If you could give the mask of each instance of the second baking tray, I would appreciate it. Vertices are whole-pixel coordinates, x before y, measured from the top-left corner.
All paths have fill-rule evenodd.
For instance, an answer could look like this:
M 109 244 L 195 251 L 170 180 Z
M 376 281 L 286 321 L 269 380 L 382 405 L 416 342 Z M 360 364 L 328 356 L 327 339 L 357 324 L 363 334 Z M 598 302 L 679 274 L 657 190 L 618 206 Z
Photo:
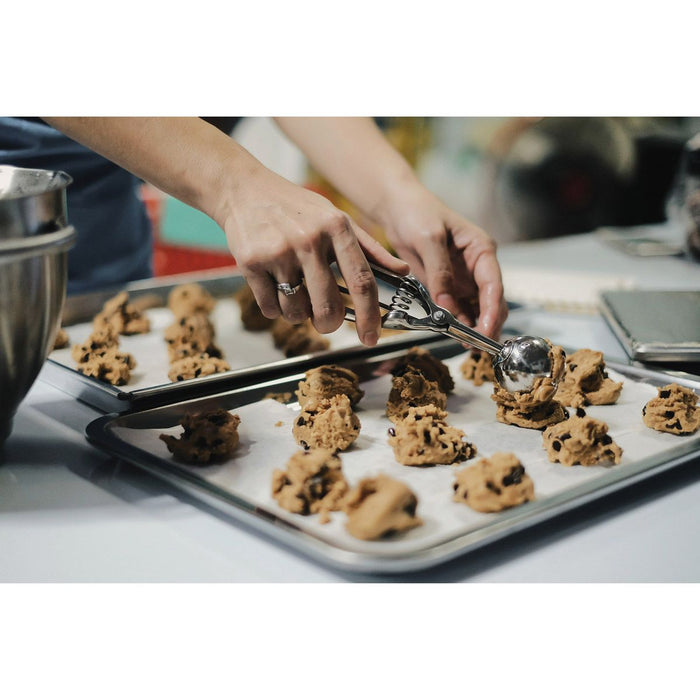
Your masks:
M 678 436 L 654 432 L 642 423 L 641 408 L 656 392 L 656 388 L 673 380 L 699 390 L 699 381 L 609 362 L 610 377 L 626 382 L 617 405 L 586 407 L 587 414 L 608 422 L 610 435 L 624 450 L 621 464 L 613 466 L 568 467 L 548 462 L 540 432 L 497 423 L 490 385 L 475 386 L 459 376 L 464 349 L 451 341 L 439 340 L 424 346 L 447 363 L 457 386 L 448 399 L 448 422 L 466 432 L 468 440 L 476 445 L 479 458 L 501 451 L 515 451 L 534 481 L 536 500 L 499 513 L 482 514 L 452 500 L 454 474 L 468 464 L 407 467 L 397 463 L 387 440 L 388 419 L 383 413 L 391 385 L 390 368 L 404 353 L 395 349 L 376 357 L 345 364 L 360 374 L 365 395 L 356 412 L 362 423 L 359 439 L 341 455 L 343 470 L 351 487 L 364 477 L 385 473 L 408 484 L 419 498 L 418 513 L 425 525 L 384 541 L 366 542 L 352 538 L 344 529 L 345 513 L 331 513 L 331 523 L 320 524 L 318 516 L 294 515 L 280 508 L 271 495 L 272 474 L 299 448 L 292 436 L 292 424 L 299 411 L 298 404 L 284 405 L 264 396 L 270 392 L 294 392 L 302 373 L 207 397 L 142 411 L 102 417 L 87 426 L 87 438 L 110 453 L 138 465 L 181 490 L 289 546 L 334 567 L 357 572 L 384 573 L 414 571 L 441 563 L 665 470 L 700 455 L 700 435 Z M 185 413 L 222 407 L 240 415 L 240 446 L 225 464 L 193 468 L 174 460 L 159 437 L 161 433 L 180 435 L 180 421 Z
M 83 375 L 75 369 L 70 347 L 52 352 L 42 371 L 42 379 L 103 412 L 120 412 L 138 407 L 161 405 L 231 389 L 305 370 L 317 365 L 344 362 L 377 354 L 377 349 L 360 345 L 354 325 L 345 322 L 336 332 L 327 335 L 331 347 L 325 351 L 288 358 L 274 344 L 269 331 L 252 332 L 244 329 L 240 319 L 240 308 L 233 296 L 244 283 L 244 279 L 234 268 L 211 272 L 182 275 L 128 284 L 115 289 L 69 297 L 64 310 L 63 324 L 70 336 L 70 345 L 83 342 L 92 331 L 92 320 L 108 299 L 123 290 L 129 292 L 130 302 L 142 305 L 151 323 L 151 330 L 148 334 L 120 337 L 120 349 L 133 355 L 137 364 L 127 385 L 117 386 Z M 194 281 L 209 291 L 218 301 L 211 317 L 216 330 L 216 341 L 231 367 L 231 371 L 179 382 L 171 382 L 167 375 L 169 366 L 167 348 L 162 333 L 175 319 L 166 304 L 169 292 L 176 286 Z M 378 341 L 381 347 L 405 348 L 434 339 L 434 333 L 400 332 L 388 332 Z M 380 288 L 380 294 L 388 294 L 388 290 Z

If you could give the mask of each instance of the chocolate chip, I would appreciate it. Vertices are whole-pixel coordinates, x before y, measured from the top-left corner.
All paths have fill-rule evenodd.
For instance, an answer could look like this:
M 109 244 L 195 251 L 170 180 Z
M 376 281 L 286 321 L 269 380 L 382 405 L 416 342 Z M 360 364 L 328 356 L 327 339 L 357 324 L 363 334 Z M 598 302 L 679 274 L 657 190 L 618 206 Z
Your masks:
M 428 430 L 424 430 L 423 433 L 423 438 L 425 442 L 426 443 L 430 443 L 431 437 L 430 433 Z
M 207 417 L 208 422 L 218 426 L 224 425 L 226 421 L 226 415 L 219 413 L 211 414 Z
M 612 443 L 612 438 L 607 434 L 606 434 L 601 437 L 600 441 L 603 445 L 607 445 Z
M 454 483 L 453 485 L 453 489 L 456 493 L 457 489 L 458 491 L 459 485 L 458 483 Z
M 569 366 L 569 370 L 573 372 L 577 367 L 577 365 L 572 363 L 570 363 Z
M 501 489 L 496 486 L 492 481 L 488 480 L 487 480 L 485 486 L 486 484 L 486 488 L 500 496 L 501 493 Z
M 408 515 L 414 518 L 417 504 L 418 501 L 412 500 L 404 506 L 402 510 Z
M 678 430 L 682 430 L 682 426 L 681 425 L 680 420 L 675 420 L 677 421 L 673 424 L 669 426 L 666 427 L 668 428 L 672 428 Z
M 568 410 L 565 408 L 564 407 L 563 411 L 565 418 L 568 419 L 570 415 Z
M 664 390 L 659 392 L 659 397 L 662 398 L 669 398 L 671 393 L 670 390 Z
M 178 380 L 176 381 L 183 381 L 184 378 L 183 375 L 177 375 L 176 379 Z
M 309 446 L 307 442 L 302 440 L 300 442 L 301 447 L 305 450 L 309 450 Z
M 503 486 L 508 486 L 521 483 L 523 477 L 525 473 L 524 467 L 520 466 L 515 466 L 517 467 L 512 467 L 510 472 L 502 480 Z
M 645 416 L 646 414 L 646 405 L 645 405 L 642 410 L 642 415 Z
M 302 426 L 306 425 L 306 421 L 303 415 L 300 415 L 297 420 L 296 423 L 298 426 Z
M 201 375 L 201 368 L 198 368 L 195 370 L 194 377 L 197 378 Z
M 674 411 L 669 410 L 664 413 L 664 417 L 667 418 L 673 418 L 675 414 L 674 415 Z
M 388 434 L 393 437 L 397 434 L 396 433 L 395 428 L 392 427 L 388 429 Z
M 605 455 L 609 457 L 614 457 L 614 453 L 613 450 L 609 449 L 606 449 L 604 452 Z
M 585 410 L 579 407 L 577 408 L 576 409 L 576 416 L 581 418 L 586 416 L 586 414 Z
M 561 444 L 559 441 L 555 440 L 552 443 L 552 448 L 557 452 L 561 450 Z
M 571 434 L 568 432 L 567 432 L 563 434 L 558 437 L 563 441 L 564 441 L 571 438 Z

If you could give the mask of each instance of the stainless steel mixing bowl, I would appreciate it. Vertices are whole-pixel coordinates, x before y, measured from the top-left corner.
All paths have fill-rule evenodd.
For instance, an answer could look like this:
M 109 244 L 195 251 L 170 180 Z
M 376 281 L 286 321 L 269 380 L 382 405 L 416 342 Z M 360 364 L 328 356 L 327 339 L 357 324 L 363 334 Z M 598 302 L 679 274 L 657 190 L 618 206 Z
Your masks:
M 34 382 L 53 344 L 59 325 L 67 284 L 67 255 L 76 238 L 75 229 L 65 225 L 65 188 L 70 182 L 68 175 L 46 171 L 31 171 L 0 165 L 0 450 L 10 433 L 15 412 Z M 28 190 L 26 183 L 33 184 Z

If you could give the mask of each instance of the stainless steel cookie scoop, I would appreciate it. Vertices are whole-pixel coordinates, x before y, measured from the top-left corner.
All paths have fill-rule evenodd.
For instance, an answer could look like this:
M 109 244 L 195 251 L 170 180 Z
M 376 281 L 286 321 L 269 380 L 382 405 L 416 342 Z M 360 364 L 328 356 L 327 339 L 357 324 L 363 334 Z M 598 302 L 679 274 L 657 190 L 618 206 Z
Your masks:
M 490 353 L 493 357 L 494 373 L 499 384 L 509 392 L 530 391 L 537 377 L 551 377 L 556 385 L 561 377 L 552 377 L 552 365 L 549 345 L 543 338 L 528 336 L 519 336 L 500 343 L 479 333 L 457 320 L 454 315 L 434 302 L 424 285 L 414 275 L 399 276 L 371 263 L 375 277 L 394 289 L 389 303 L 380 302 L 380 306 L 387 311 L 382 320 L 382 328 L 437 332 Z M 355 321 L 353 309 L 346 309 L 346 319 Z M 347 289 L 339 284 L 339 289 L 347 294 Z

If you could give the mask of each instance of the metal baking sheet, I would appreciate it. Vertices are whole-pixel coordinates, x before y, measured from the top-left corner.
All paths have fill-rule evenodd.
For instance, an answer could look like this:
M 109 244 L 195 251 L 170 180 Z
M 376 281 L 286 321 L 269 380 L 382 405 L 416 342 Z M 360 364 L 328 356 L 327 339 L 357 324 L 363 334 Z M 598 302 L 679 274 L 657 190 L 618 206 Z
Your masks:
M 330 342 L 330 350 L 289 358 L 273 344 L 269 331 L 253 332 L 245 330 L 241 324 L 239 306 L 233 296 L 244 283 L 243 277 L 234 269 L 225 268 L 206 274 L 201 273 L 175 276 L 128 284 L 118 288 L 67 298 L 62 322 L 69 335 L 71 344 L 83 342 L 91 332 L 92 320 L 106 301 L 122 290 L 128 291 L 131 303 L 141 304 L 151 322 L 151 331 L 146 334 L 120 337 L 120 349 L 133 355 L 137 364 L 127 385 L 118 387 L 82 374 L 76 370 L 69 347 L 51 352 L 41 378 L 103 412 L 119 412 L 137 407 L 155 406 L 247 385 L 269 378 L 285 376 L 321 363 L 331 363 L 374 354 L 377 350 L 360 345 L 354 325 L 346 322 L 335 332 L 326 336 Z M 217 342 L 231 367 L 231 371 L 179 382 L 171 382 L 167 375 L 169 367 L 166 343 L 163 338 L 164 329 L 173 322 L 173 315 L 166 306 L 169 293 L 176 285 L 197 281 L 218 300 L 212 315 L 217 334 Z M 401 332 L 387 332 L 378 343 L 383 346 L 403 348 L 433 339 L 433 333 Z
M 296 403 L 285 405 L 264 397 L 267 392 L 295 391 L 302 373 L 206 397 L 148 410 L 102 417 L 87 426 L 88 439 L 112 454 L 140 466 L 209 505 L 326 564 L 346 570 L 375 573 L 408 572 L 433 566 L 670 468 L 700 454 L 700 435 L 678 436 L 654 432 L 642 424 L 641 406 L 656 393 L 655 387 L 673 381 L 700 389 L 698 378 L 673 376 L 636 367 L 608 363 L 610 376 L 626 382 L 617 405 L 586 407 L 588 414 L 608 422 L 610 434 L 624 450 L 622 462 L 616 466 L 567 467 L 547 461 L 540 432 L 497 423 L 490 385 L 475 386 L 460 377 L 463 349 L 452 341 L 441 340 L 425 346 L 448 364 L 457 386 L 448 399 L 449 423 L 463 429 L 478 451 L 477 458 L 499 451 L 515 451 L 535 483 L 535 501 L 495 514 L 482 514 L 452 500 L 454 474 L 472 462 L 423 468 L 397 464 L 387 440 L 388 420 L 383 412 L 391 384 L 390 369 L 404 351 L 391 350 L 372 359 L 346 364 L 360 374 L 365 395 L 357 411 L 363 427 L 354 446 L 341 454 L 344 473 L 352 488 L 361 478 L 383 472 L 408 484 L 419 498 L 418 512 L 425 525 L 384 541 L 366 542 L 354 539 L 344 530 L 345 513 L 331 513 L 331 523 L 320 525 L 317 516 L 294 515 L 280 508 L 271 495 L 271 476 L 298 448 L 290 431 L 300 408 Z M 241 416 L 239 448 L 225 464 L 206 467 L 190 467 L 174 460 L 158 436 L 162 433 L 180 434 L 179 420 L 188 412 L 222 407 Z
M 651 362 L 681 363 L 700 362 L 700 290 L 636 290 L 606 292 L 601 295 L 601 312 L 630 357 L 637 360 Z

